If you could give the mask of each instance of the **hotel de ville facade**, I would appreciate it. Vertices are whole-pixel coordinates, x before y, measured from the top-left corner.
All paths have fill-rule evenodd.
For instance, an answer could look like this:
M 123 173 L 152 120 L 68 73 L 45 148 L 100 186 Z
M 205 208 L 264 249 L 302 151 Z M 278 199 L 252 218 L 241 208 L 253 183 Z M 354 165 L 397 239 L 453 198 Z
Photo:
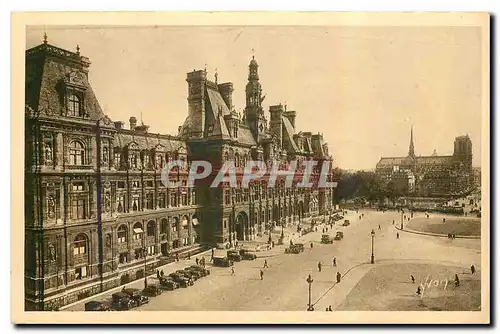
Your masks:
M 206 69 L 187 73 L 188 116 L 176 136 L 148 132 L 149 127 L 131 116 L 127 127 L 122 121 L 113 121 L 104 114 L 89 82 L 90 60 L 79 53 L 51 46 L 45 37 L 43 43 L 26 51 L 25 118 L 25 310 L 51 310 L 143 277 L 174 258 L 193 254 L 216 243 L 233 243 L 237 240 L 254 240 L 275 224 L 284 224 L 313 215 L 325 215 L 332 209 L 334 188 L 286 188 L 282 179 L 268 189 L 265 179 L 252 181 L 249 188 L 231 187 L 227 184 L 214 188 L 201 181 L 191 188 L 186 187 L 190 160 L 210 161 L 215 172 L 226 160 L 234 161 L 237 172 L 241 174 L 248 160 L 280 161 L 282 168 L 287 168 L 289 160 L 316 160 L 319 166 L 332 159 L 321 134 L 296 131 L 296 113 L 279 104 L 269 108 L 269 120 L 262 107 L 264 96 L 259 77 L 257 60 L 251 59 L 245 92 L 246 105 L 242 116 L 236 113 L 232 103 L 233 83 L 207 79 Z M 175 167 L 169 174 L 176 187 L 166 187 L 161 181 L 161 171 L 171 160 L 184 160 L 188 168 Z M 319 168 L 312 172 L 319 175 Z

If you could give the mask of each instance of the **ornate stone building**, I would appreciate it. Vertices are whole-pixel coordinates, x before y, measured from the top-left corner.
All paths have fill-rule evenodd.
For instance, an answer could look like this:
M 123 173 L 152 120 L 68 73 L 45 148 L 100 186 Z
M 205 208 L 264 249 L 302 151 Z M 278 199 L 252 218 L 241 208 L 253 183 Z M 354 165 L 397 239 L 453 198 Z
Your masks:
M 275 223 L 282 224 L 310 215 L 325 214 L 332 208 L 333 189 L 285 187 L 283 178 L 278 180 L 276 187 L 268 188 L 266 178 L 252 182 L 249 188 L 241 188 L 241 175 L 247 160 L 280 161 L 281 169 L 286 169 L 290 160 L 314 160 L 320 163 L 331 160 L 321 134 L 297 131 L 295 125 L 296 112 L 286 110 L 286 106 L 278 105 L 270 107 L 270 123 L 266 117 L 262 105 L 263 97 L 255 58 L 250 62 L 244 115 L 236 113 L 232 104 L 233 84 L 208 80 L 206 70 L 187 73 L 189 113 L 177 136 L 150 133 L 147 126 L 130 117 L 129 128 L 125 129 L 123 122 L 110 120 L 103 112 L 88 80 L 90 61 L 78 52 L 73 52 L 48 44 L 46 38 L 42 44 L 26 51 L 25 164 L 25 310 L 50 310 L 145 276 L 177 255 L 192 254 L 213 243 L 253 239 Z M 213 174 L 227 160 L 234 161 L 238 174 L 238 189 L 224 185 L 218 188 L 209 187 L 209 179 L 197 182 L 195 187 L 187 187 L 188 164 L 194 160 L 209 160 L 213 165 Z M 161 182 L 161 170 L 171 160 L 185 160 L 186 168 L 175 167 L 170 174 L 171 185 L 167 187 Z M 318 175 L 320 169 L 315 168 L 313 177 Z
M 415 156 L 412 128 L 408 156 L 404 157 L 382 157 L 376 166 L 376 173 L 385 181 L 392 181 L 396 183 L 406 192 L 425 197 L 456 196 L 470 191 L 474 185 L 474 178 L 472 166 L 472 144 L 468 135 L 456 137 L 454 143 L 454 151 L 453 155 L 447 156 L 439 156 L 434 150 L 434 154 L 430 156 Z

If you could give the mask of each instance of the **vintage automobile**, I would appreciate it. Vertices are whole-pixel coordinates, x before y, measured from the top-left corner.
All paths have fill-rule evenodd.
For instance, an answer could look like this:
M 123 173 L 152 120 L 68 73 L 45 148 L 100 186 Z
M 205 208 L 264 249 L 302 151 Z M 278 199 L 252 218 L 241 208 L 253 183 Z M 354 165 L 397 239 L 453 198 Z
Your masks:
M 112 306 L 111 306 L 113 309 L 121 311 L 122 310 L 128 310 L 136 306 L 136 304 L 130 297 L 130 296 L 122 291 L 122 292 L 113 293 L 112 296 Z
M 192 279 L 193 281 L 197 281 L 198 279 L 202 277 L 202 274 L 199 272 L 191 270 L 188 268 L 184 268 L 183 270 L 179 270 L 175 272 L 181 273 L 180 274 Z
M 238 252 L 238 251 L 233 250 L 229 250 L 228 252 L 227 250 L 227 258 L 235 262 L 239 262 L 243 259 L 242 258 Z
M 343 222 L 342 226 L 349 226 L 350 224 L 349 220 L 345 219 L 347 220 L 344 220 L 344 224 Z
M 147 287 L 144 288 L 142 293 L 144 296 L 153 297 L 160 295 L 162 292 L 162 290 L 159 284 L 149 283 L 148 283 Z
M 343 239 L 343 232 L 338 231 L 337 233 L 336 231 L 336 234 L 334 238 L 334 240 L 339 240 Z
M 182 287 L 184 288 L 194 285 L 194 281 L 191 279 L 180 274 L 176 272 L 169 275 L 172 279 Z
M 136 306 L 141 306 L 141 305 L 149 303 L 149 299 L 148 297 L 143 295 L 141 290 L 134 288 L 129 288 L 122 290 L 122 292 L 128 295 L 129 295 L 130 299 L 134 302 Z
M 189 267 L 186 267 L 197 271 L 201 273 L 203 275 L 201 276 L 206 276 L 210 275 L 210 270 L 203 267 L 199 265 L 193 265 Z
M 85 304 L 85 311 L 110 311 L 110 307 L 109 303 L 105 302 L 95 301 L 90 301 L 86 303 Z
M 159 279 L 161 288 L 166 289 L 164 290 L 172 291 L 179 288 L 179 284 L 172 279 L 171 277 L 167 276 L 163 277 L 160 277 Z
M 303 252 L 303 244 L 294 244 L 285 249 L 285 253 L 296 254 L 300 254 L 298 253 Z
M 228 257 L 214 257 L 213 260 L 213 266 L 225 267 L 229 267 L 233 265 L 233 261 L 232 260 L 227 258 Z
M 301 251 L 299 252 L 303 252 L 305 247 L 304 248 L 304 244 L 302 243 L 297 243 L 293 245 Z
M 239 252 L 240 255 L 243 260 L 255 260 L 257 257 L 257 255 L 249 250 L 245 249 L 241 249 Z
M 323 234 L 321 239 L 321 243 L 324 244 L 331 244 L 333 243 L 333 239 L 327 234 Z

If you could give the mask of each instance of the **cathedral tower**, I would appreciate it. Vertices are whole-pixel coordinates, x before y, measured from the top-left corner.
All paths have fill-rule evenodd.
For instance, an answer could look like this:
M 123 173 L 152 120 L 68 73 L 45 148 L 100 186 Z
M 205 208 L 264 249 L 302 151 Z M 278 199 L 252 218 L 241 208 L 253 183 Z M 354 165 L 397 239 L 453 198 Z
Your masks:
M 412 158 L 415 158 L 414 144 L 413 137 L 413 125 L 411 128 L 411 136 L 410 140 L 408 156 Z

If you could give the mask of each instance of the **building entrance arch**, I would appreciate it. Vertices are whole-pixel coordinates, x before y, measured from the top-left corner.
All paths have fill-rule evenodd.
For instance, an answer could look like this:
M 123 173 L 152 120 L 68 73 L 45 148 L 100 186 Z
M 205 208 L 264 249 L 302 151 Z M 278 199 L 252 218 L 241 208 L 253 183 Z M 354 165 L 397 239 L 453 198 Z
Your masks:
M 236 216 L 235 221 L 235 225 L 236 239 L 239 240 L 245 240 L 246 231 L 248 231 L 248 222 L 249 222 L 247 213 L 243 211 L 240 211 Z

